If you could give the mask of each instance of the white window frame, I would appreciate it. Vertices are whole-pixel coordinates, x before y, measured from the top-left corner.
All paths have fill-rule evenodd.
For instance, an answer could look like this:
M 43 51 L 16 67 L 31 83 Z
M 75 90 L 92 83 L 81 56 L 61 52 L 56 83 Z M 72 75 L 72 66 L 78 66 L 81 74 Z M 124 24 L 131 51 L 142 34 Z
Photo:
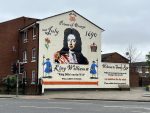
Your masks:
M 32 31 L 33 36 L 33 40 L 36 39 L 36 35 L 37 31 L 36 30 L 36 26 L 33 26 Z
M 23 43 L 27 43 L 28 41 L 28 33 L 26 29 L 23 33 Z
M 140 67 L 137 67 L 137 71 L 138 73 L 142 73 L 142 67 L 138 66 Z
M 31 84 L 35 84 L 36 74 L 35 70 L 32 70 L 32 73 Z
M 23 51 L 23 62 L 26 63 L 27 63 L 27 51 L 25 51 L 27 50 Z
M 32 51 L 32 61 L 30 62 L 35 62 L 36 60 L 36 48 L 33 48 Z

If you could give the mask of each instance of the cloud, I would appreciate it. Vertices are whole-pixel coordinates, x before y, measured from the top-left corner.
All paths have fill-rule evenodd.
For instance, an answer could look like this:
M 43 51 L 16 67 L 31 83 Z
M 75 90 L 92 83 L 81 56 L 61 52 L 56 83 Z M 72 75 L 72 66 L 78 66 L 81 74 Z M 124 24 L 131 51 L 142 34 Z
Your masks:
M 41 19 L 71 10 L 74 10 L 97 25 L 105 30 L 106 31 L 102 33 L 102 48 L 104 52 L 111 52 L 118 51 L 121 53 L 123 53 L 130 43 L 136 46 L 138 50 L 143 51 L 145 55 L 149 51 L 150 51 L 149 45 L 150 39 L 149 25 L 150 15 L 149 16 L 150 8 L 149 6 L 150 2 L 149 0 L 85 0 L 53 0 L 55 1 L 49 0 L 14 0 L 12 1 L 8 0 L 4 0 L 6 1 L 1 1 L 0 8 L 0 15 L 1 13 L 0 21 L 4 21 L 22 16 L 24 16 Z M 143 59 L 145 58 L 143 54 Z

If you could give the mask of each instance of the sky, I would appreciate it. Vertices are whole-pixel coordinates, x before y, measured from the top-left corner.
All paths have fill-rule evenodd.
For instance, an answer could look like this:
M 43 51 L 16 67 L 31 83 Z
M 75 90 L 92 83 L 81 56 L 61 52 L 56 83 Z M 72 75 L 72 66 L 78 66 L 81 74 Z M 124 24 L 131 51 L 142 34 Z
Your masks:
M 72 10 L 74 10 L 78 13 L 105 30 L 102 34 L 102 39 L 101 44 L 102 50 L 102 54 L 114 52 L 117 52 L 125 57 L 125 53 L 128 52 L 129 46 L 132 45 L 132 48 L 136 49 L 135 57 L 139 56 L 136 60 L 137 62 L 144 61 L 145 61 L 145 55 L 149 53 L 150 51 L 150 30 L 150 13 L 150 0 L 4 0 L 6 1 L 1 1 L 0 8 L 0 22 L 4 22 L 5 21 L 23 16 L 34 18 L 42 19 L 48 17 L 62 13 Z

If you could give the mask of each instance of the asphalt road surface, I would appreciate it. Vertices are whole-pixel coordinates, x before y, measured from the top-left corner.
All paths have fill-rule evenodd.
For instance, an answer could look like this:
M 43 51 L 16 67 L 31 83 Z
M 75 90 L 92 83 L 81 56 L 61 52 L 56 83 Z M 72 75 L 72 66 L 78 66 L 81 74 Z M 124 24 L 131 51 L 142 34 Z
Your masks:
M 150 113 L 150 103 L 148 102 L 138 102 L 120 101 L 109 101 L 91 100 L 57 100 L 59 99 L 42 100 L 38 99 L 34 100 L 30 99 L 26 100 L 22 99 L 5 99 L 1 98 L 0 101 L 0 113 Z

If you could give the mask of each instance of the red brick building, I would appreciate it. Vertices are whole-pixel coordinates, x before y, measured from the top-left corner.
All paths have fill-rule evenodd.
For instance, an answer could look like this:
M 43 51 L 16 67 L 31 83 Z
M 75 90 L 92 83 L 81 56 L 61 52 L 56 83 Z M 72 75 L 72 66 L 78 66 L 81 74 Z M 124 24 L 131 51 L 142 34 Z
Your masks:
M 36 22 L 33 23 L 25 27 L 19 31 L 20 35 L 19 42 L 19 61 L 23 62 L 24 64 L 24 71 L 22 75 L 22 80 L 23 78 L 25 79 L 27 83 L 26 86 L 27 92 L 32 92 L 33 94 L 37 92 L 38 88 L 38 76 L 36 75 L 38 75 L 37 71 L 38 73 L 37 67 L 38 69 L 38 24 L 36 24 Z
M 20 51 L 21 51 L 20 48 L 22 48 L 23 45 L 20 42 L 19 44 L 20 40 L 20 29 L 24 28 L 24 27 L 29 25 L 37 20 L 38 19 L 23 17 L 19 17 L 21 18 L 18 18 L 4 22 L 0 23 L 0 53 L 1 51 L 0 58 L 0 79 L 2 82 L 2 79 L 8 75 L 12 75 L 13 74 L 11 70 L 11 65 L 19 59 L 21 58 L 20 55 L 21 54 Z M 29 45 L 29 46 L 33 46 L 31 45 L 33 44 Z M 33 47 L 28 47 L 31 48 Z
M 147 63 L 148 62 L 136 62 L 132 63 L 133 70 L 136 72 L 139 77 L 139 86 L 143 86 L 141 87 L 146 86 L 150 84 L 150 69 Z
M 19 54 L 19 39 L 20 35 L 19 30 L 24 27 L 36 21 L 38 19 L 29 18 L 25 17 L 22 17 L 18 18 L 4 22 L 0 23 L 0 49 L 1 53 L 0 58 L 0 79 L 1 79 L 6 76 L 12 74 L 11 69 L 11 64 L 16 61 L 18 60 Z

